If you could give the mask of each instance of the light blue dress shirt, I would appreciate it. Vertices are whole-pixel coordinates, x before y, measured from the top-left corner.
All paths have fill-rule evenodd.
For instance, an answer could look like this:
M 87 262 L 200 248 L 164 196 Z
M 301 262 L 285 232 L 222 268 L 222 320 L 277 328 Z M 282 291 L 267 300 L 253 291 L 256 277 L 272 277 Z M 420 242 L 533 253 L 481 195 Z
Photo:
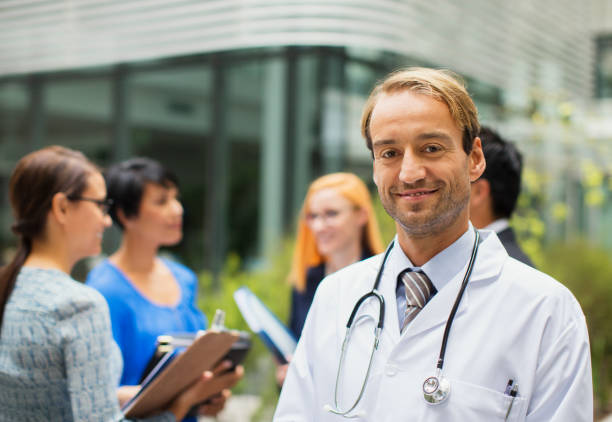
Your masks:
M 19 273 L 15 287 L 6 305 L 0 337 L 0 421 L 22 422 L 27 421 L 119 421 L 124 420 L 118 405 L 116 388 L 122 365 L 120 353 L 112 338 L 108 309 L 104 298 L 96 291 L 74 280 L 59 270 L 24 267 Z M 145 420 L 152 422 L 175 421 L 174 416 L 167 412 Z
M 457 269 L 465 265 L 469 259 L 474 242 L 475 232 L 471 222 L 467 231 L 458 239 L 445 249 L 433 257 L 421 267 L 414 266 L 401 250 L 396 236 L 394 239 L 394 249 L 399 248 L 391 252 L 389 259 L 394 261 L 396 264 L 395 268 L 401 268 L 397 273 L 397 275 L 406 268 L 410 268 L 416 271 L 421 270 L 427 275 L 436 289 L 436 291 L 440 291 L 449 281 L 453 276 Z M 403 327 L 406 305 L 405 287 L 402 283 L 398 283 L 396 294 L 399 323 L 399 328 Z

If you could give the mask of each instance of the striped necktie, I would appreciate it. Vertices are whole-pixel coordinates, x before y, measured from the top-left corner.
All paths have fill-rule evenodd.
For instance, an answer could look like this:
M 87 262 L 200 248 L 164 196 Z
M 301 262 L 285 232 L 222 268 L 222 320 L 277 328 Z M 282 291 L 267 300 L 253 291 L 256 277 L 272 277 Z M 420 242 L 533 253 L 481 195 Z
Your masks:
M 410 268 L 399 273 L 398 280 L 402 282 L 405 287 L 406 307 L 401 333 L 405 328 L 416 316 L 426 304 L 429 300 L 437 291 L 431 281 L 423 271 L 419 270 L 416 271 Z

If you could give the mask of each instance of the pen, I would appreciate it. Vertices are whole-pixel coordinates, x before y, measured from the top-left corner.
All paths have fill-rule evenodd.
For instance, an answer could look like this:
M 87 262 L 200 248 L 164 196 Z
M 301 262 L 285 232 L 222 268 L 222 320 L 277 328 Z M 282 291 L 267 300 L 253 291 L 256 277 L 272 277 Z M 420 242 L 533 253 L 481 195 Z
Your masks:
M 509 379 L 506 387 L 504 393 L 505 395 L 509 395 L 513 384 L 513 379 Z
M 511 396 L 511 400 L 509 406 L 504 420 L 507 420 L 510 414 L 513 404 L 515 398 L 518 392 L 518 384 L 515 384 L 512 388 L 509 394 Z

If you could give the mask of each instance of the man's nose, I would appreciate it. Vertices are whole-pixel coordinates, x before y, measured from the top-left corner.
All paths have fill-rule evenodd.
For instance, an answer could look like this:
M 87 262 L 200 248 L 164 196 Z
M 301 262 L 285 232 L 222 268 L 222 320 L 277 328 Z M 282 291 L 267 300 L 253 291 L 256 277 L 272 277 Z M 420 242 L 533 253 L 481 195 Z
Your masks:
M 405 151 L 402 160 L 400 172 L 399 177 L 400 181 L 407 183 L 414 183 L 419 181 L 425 178 L 426 173 L 424 164 L 422 159 L 414 154 L 412 151 Z

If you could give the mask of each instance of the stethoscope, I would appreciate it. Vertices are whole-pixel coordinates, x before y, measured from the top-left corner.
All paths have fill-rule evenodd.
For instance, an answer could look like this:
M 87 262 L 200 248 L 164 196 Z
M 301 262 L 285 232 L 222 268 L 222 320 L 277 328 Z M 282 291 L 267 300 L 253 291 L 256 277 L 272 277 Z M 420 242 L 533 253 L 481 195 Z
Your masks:
M 394 245 L 392 240 L 386 251 L 371 291 L 365 294 L 356 302 L 346 325 L 345 337 L 342 344 L 340 357 L 336 379 L 334 395 L 334 407 L 325 404 L 324 409 L 332 413 L 348 418 L 353 418 L 363 416 L 358 413 L 349 415 L 356 407 L 360 401 L 365 390 L 372 365 L 374 354 L 378 348 L 380 335 L 384 326 L 385 303 L 382 295 L 378 289 L 387 259 Z M 379 303 L 379 315 L 376 327 L 374 340 L 365 377 L 356 400 L 347 410 L 340 410 L 338 403 L 338 388 L 347 347 L 352 330 L 354 320 L 361 305 L 370 298 L 375 298 Z M 458 293 L 446 324 L 435 374 L 424 381 L 422 388 L 425 401 L 429 404 L 435 405 L 440 404 L 447 400 L 451 389 L 450 381 L 442 373 L 447 343 L 452 324 L 471 275 L 478 249 L 480 236 L 475 228 L 475 238 L 468 266 Z

